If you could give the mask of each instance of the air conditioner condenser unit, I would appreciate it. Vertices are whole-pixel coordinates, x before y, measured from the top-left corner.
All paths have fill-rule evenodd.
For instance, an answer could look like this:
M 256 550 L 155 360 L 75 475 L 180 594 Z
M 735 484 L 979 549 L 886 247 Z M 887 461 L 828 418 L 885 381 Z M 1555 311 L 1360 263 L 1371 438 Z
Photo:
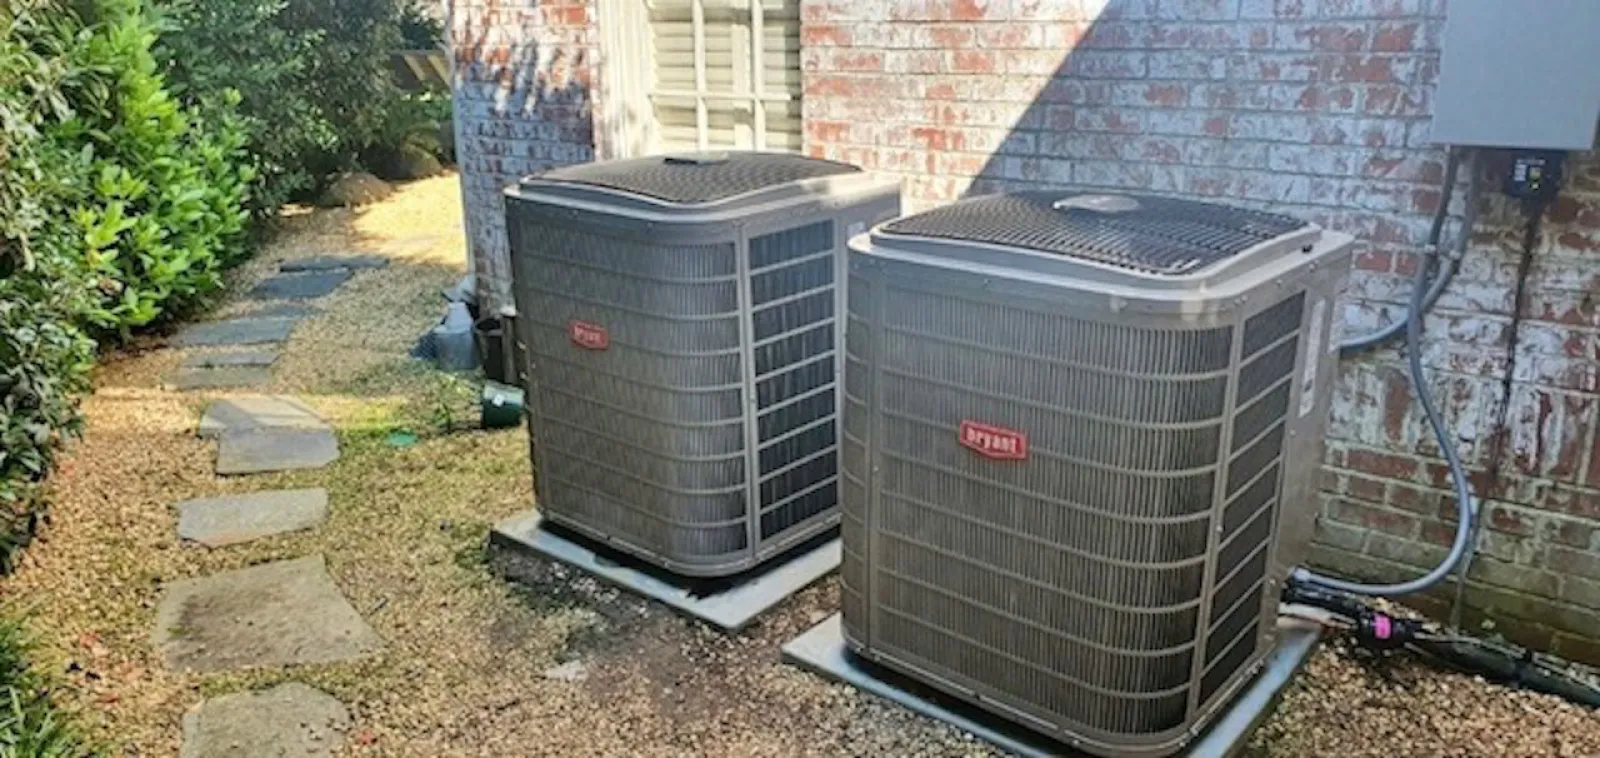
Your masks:
M 1272 647 L 1280 582 L 1307 551 L 1337 344 L 1330 334 L 1351 251 L 1351 238 L 1281 215 L 1169 198 L 1039 191 L 980 197 L 889 222 L 851 241 L 844 387 L 842 620 L 846 643 L 859 655 L 1073 746 L 1105 755 L 1166 755 L 1188 743 L 1250 678 Z
M 683 576 L 712 577 L 742 572 L 837 524 L 837 381 L 843 312 L 843 247 L 849 237 L 899 212 L 899 186 L 846 164 L 776 153 L 730 152 L 651 157 L 573 166 L 530 177 L 506 193 L 518 337 L 527 349 L 526 383 L 540 517 Z

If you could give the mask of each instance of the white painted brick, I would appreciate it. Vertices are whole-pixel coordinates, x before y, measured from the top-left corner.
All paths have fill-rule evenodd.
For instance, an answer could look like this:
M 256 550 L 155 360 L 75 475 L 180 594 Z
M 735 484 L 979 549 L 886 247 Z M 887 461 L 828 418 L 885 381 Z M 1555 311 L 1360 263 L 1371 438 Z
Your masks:
M 849 24 L 852 40 L 856 46 L 864 48 L 911 49 L 922 47 L 922 42 L 918 37 L 918 27 L 910 25 L 891 23 L 876 20 Z
M 1238 19 L 1240 12 L 1240 0 L 1157 0 L 1147 7 L 1152 18 L 1163 20 L 1186 21 L 1229 21 Z
M 1228 77 L 1228 57 L 1214 52 L 1181 50 L 1163 50 L 1151 52 L 1148 57 L 1148 65 L 1149 77 L 1157 79 L 1218 80 Z
M 1082 17 L 1088 20 L 1103 19 L 1143 19 L 1151 17 L 1155 0 L 1081 0 Z
M 1177 194 L 1182 192 L 1188 181 L 1188 168 L 1182 165 L 1162 165 L 1150 167 L 1151 179 L 1148 189 L 1153 192 L 1169 194 Z
M 1276 18 L 1276 0 L 1240 0 L 1239 15 L 1241 19 L 1271 19 Z
M 1290 81 L 1309 82 L 1321 77 L 1325 62 L 1316 55 L 1289 53 L 1265 53 L 1253 51 L 1246 53 L 1236 53 L 1226 58 L 1226 78 L 1237 81 Z
M 1073 183 L 1094 187 L 1130 189 L 1147 187 L 1149 183 L 1149 171 L 1138 165 L 1124 161 L 1102 161 L 1086 160 L 1075 163 L 1072 178 Z
M 1096 79 L 1116 79 L 1141 78 L 1145 76 L 1149 68 L 1149 56 L 1143 52 L 1079 51 L 1068 57 L 1067 73 L 1072 76 Z
M 1245 112 L 1233 113 L 1229 135 L 1231 138 L 1283 141 L 1303 145 L 1310 145 L 1313 132 L 1313 121 L 1311 117 L 1294 114 L 1276 114 Z
M 1080 3 L 1080 0 L 1013 0 L 1010 10 L 1010 18 L 1017 20 L 1056 21 L 1076 21 L 1086 19 L 1093 20 L 1099 17 L 1099 9 L 1091 3 Z
M 1349 149 L 1301 144 L 1273 144 L 1269 152 L 1268 165 L 1271 170 L 1334 177 L 1347 177 L 1355 174 L 1365 154 L 1364 150 Z
M 1422 16 L 1424 8 L 1424 0 L 1321 0 L 1320 7 L 1322 16 L 1333 18 L 1386 18 Z
M 1189 110 L 1153 110 L 1146 114 L 1143 122 L 1145 133 L 1171 135 L 1206 137 L 1220 137 L 1225 136 L 1229 119 L 1226 113 Z M 1222 134 L 1215 133 L 1220 127 Z
M 1009 74 L 1054 76 L 1066 66 L 1072 65 L 1062 53 L 1052 50 L 1019 51 L 1013 50 L 1001 54 L 1003 71 Z
M 1242 140 L 1188 139 L 1184 141 L 1184 162 L 1192 165 L 1255 169 L 1269 169 L 1271 151 L 1281 146 L 1271 143 Z
M 1270 110 L 1274 108 L 1273 98 L 1274 92 L 1271 85 L 1252 82 L 1240 83 L 1219 82 L 1193 85 L 1188 106 L 1197 108 L 1222 109 L 1233 111 L 1248 110 Z

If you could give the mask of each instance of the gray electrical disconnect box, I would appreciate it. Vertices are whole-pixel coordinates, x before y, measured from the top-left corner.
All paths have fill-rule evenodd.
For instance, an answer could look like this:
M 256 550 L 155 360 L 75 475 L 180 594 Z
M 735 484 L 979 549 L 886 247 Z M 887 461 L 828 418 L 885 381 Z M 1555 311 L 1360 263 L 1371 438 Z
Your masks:
M 1449 0 L 1441 66 L 1435 98 L 1431 138 L 1436 143 L 1466 146 L 1582 150 L 1593 148 L 1600 111 L 1600 0 Z

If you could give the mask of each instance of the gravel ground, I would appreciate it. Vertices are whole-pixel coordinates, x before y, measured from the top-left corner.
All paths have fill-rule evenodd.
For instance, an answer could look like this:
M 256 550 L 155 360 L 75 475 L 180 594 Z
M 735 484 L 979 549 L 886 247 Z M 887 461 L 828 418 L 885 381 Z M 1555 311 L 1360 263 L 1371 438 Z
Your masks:
M 1474 677 L 1445 673 L 1422 664 L 1408 653 L 1380 656 L 1336 642 L 1324 645 L 1308 664 L 1275 713 L 1257 734 L 1250 754 L 1258 756 L 1543 756 L 1600 756 L 1600 714 L 1557 698 L 1493 685 Z
M 52 481 L 54 521 L 17 574 L 0 585 L 5 605 L 30 612 L 47 663 L 63 674 L 61 698 L 122 756 L 175 756 L 183 712 L 205 697 L 295 679 L 326 690 L 350 706 L 356 729 L 346 751 L 357 756 L 988 756 L 994 752 L 963 735 L 779 663 L 778 646 L 836 608 L 837 587 L 831 579 L 798 595 L 741 636 L 718 635 L 659 608 L 548 564 L 484 550 L 488 525 L 523 508 L 531 498 L 524 431 L 445 433 L 465 415 L 471 396 L 401 357 L 439 311 L 437 291 L 461 274 L 459 191 L 453 176 L 409 185 L 388 202 L 364 211 L 320 211 L 287 218 L 279 240 L 236 276 L 242 286 L 271 272 L 282 259 L 342 250 L 389 254 L 390 267 L 357 275 L 296 332 L 276 370 L 274 391 L 298 393 L 338 425 L 345 456 L 327 470 L 225 480 L 210 475 L 213 450 L 191 433 L 207 394 L 178 395 L 153 389 L 181 356 L 151 344 L 108 362 L 86 407 L 89 428 Z M 1397 660 L 1370 660 L 1331 646 L 1319 653 L 1250 749 L 1253 755 L 1600 756 L 1600 724 L 1594 715 L 1550 698 L 1515 692 Z M 161 582 L 316 552 L 326 553 L 334 579 L 389 645 L 383 654 L 361 662 L 217 675 L 168 673 L 151 648 L 149 637 Z M 176 540 L 172 504 L 187 498 L 263 488 L 315 485 L 331 490 L 331 519 L 320 529 L 211 552 Z M 400 427 L 419 432 L 417 444 L 396 449 L 384 437 Z M 230 302 L 221 313 L 249 307 Z

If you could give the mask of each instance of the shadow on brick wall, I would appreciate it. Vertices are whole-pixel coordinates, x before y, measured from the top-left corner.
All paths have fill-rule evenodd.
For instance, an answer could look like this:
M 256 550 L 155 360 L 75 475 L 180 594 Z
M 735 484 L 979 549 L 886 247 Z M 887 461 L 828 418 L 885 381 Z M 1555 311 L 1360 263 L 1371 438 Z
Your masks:
M 509 302 L 509 271 L 502 190 L 522 177 L 557 166 L 593 160 L 595 114 L 592 87 L 596 74 L 591 8 L 586 0 L 449 0 L 449 33 L 453 66 L 456 139 L 469 246 L 480 295 L 491 302 Z

